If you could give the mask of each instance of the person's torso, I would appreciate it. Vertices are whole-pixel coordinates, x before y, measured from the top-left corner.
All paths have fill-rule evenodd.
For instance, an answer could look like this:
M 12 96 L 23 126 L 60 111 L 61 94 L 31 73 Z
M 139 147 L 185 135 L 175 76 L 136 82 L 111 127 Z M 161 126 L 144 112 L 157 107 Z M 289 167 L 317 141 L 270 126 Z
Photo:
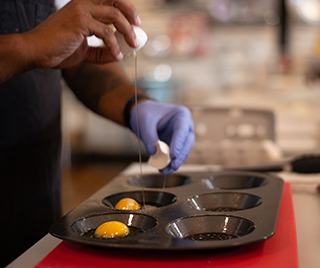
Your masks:
M 60 116 L 61 94 L 60 71 L 51 69 L 36 69 L 17 75 L 0 85 L 0 146 L 10 146 L 20 144 L 47 141 L 60 138 Z M 54 0 L 0 0 L 0 34 L 9 34 L 21 32 L 25 32 L 33 28 L 44 20 L 55 11 Z

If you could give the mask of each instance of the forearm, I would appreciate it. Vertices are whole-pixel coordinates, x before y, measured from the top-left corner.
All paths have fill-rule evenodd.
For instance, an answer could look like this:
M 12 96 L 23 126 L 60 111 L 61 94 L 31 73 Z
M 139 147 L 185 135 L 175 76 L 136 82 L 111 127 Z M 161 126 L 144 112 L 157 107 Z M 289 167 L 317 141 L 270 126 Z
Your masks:
M 88 107 L 95 112 L 109 119 L 122 125 L 124 125 L 123 114 L 125 106 L 128 101 L 135 93 L 135 86 L 128 78 L 118 63 L 111 63 L 103 65 L 98 65 L 86 63 L 79 67 L 62 71 L 63 75 L 70 87 L 81 101 Z M 137 89 L 137 94 L 143 94 L 142 90 Z
M 11 78 L 15 75 L 26 71 L 32 68 L 31 65 L 31 57 L 28 47 L 24 39 L 24 34 L 10 34 L 6 35 L 0 35 L 0 84 Z

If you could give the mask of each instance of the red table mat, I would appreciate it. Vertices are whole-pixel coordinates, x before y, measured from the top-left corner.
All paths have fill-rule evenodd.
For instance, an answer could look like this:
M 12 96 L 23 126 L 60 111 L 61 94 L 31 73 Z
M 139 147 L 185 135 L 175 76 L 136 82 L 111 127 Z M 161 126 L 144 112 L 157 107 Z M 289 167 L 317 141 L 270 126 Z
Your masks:
M 61 267 L 76 268 L 119 267 L 132 268 L 155 268 L 159 267 L 174 268 L 180 267 L 187 268 L 191 267 L 196 268 L 212 267 L 217 268 L 221 267 L 225 268 L 227 267 L 248 268 L 252 267 L 259 268 L 275 268 L 279 267 L 284 268 L 294 268 L 298 267 L 298 258 L 296 232 L 294 213 L 290 185 L 287 181 L 284 186 L 275 234 L 267 240 L 247 245 L 227 251 L 217 252 L 204 251 L 206 252 L 192 251 L 150 251 L 123 249 L 94 249 L 81 244 L 65 241 L 63 241 L 44 258 L 41 262 L 36 265 L 36 268 L 56 268 Z

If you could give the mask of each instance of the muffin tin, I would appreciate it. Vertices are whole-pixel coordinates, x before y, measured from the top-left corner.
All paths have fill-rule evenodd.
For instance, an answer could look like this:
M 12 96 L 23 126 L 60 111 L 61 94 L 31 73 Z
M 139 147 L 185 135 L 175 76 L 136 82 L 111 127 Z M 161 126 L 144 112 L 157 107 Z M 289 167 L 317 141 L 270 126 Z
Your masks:
M 117 177 L 88 199 L 51 226 L 50 231 L 52 235 L 61 239 L 98 247 L 115 248 L 171 250 L 221 249 L 239 246 L 268 239 L 274 234 L 282 194 L 283 180 L 273 174 L 238 171 L 220 171 L 218 172 L 194 172 L 176 173 L 166 176 L 159 173 L 152 173 L 140 175 L 121 175 Z M 109 238 L 96 238 L 92 236 L 93 232 L 101 223 L 113 220 L 125 223 L 130 228 L 130 233 L 127 237 Z M 131 197 L 141 204 L 145 204 L 140 210 L 130 211 L 115 210 L 114 205 L 124 197 Z

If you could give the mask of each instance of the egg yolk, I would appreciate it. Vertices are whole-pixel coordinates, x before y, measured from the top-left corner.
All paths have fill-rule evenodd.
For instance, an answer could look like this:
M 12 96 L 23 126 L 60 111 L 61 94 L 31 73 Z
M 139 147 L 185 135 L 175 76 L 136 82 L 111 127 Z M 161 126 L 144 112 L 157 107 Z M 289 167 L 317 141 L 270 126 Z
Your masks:
M 140 206 L 134 199 L 130 198 L 123 198 L 116 204 L 115 208 L 121 210 L 139 210 L 141 208 Z
M 121 222 L 115 221 L 110 221 L 102 224 L 95 230 L 95 237 L 111 238 L 118 237 L 123 237 L 129 234 L 129 229 L 126 225 Z

